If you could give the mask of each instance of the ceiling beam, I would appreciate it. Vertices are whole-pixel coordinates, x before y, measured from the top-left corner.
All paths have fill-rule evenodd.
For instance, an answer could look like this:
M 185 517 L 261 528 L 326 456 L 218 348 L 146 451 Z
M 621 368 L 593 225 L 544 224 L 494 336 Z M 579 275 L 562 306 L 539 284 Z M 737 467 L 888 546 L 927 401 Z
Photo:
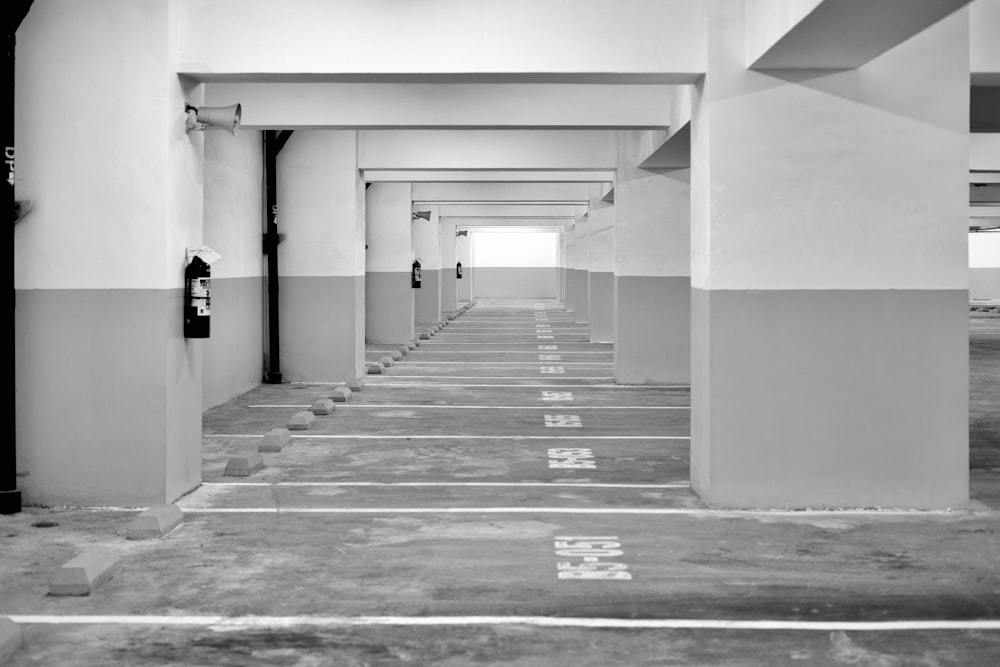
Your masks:
M 238 103 L 242 105 L 241 129 L 396 129 L 419 128 L 463 129 L 547 128 L 552 129 L 647 129 L 664 128 L 669 124 L 671 85 L 649 85 L 437 84 L 390 83 L 219 83 L 206 86 L 207 105 L 222 106 Z

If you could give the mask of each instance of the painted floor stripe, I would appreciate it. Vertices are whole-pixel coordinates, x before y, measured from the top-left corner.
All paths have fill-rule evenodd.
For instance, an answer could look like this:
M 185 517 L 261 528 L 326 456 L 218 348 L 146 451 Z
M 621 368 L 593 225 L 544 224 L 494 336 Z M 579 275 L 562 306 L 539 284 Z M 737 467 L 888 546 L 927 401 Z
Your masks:
M 800 621 L 769 619 L 751 620 L 711 619 L 640 619 L 534 616 L 252 616 L 192 615 L 34 615 L 2 614 L 18 624 L 31 625 L 140 625 L 212 627 L 234 629 L 284 628 L 301 626 L 322 627 L 367 626 L 522 626 L 607 629 L 680 629 L 709 630 L 807 631 L 900 632 L 943 630 L 965 631 L 972 630 L 1000 630 L 1000 619 L 867 621 Z
M 966 511 L 855 510 L 806 511 L 718 510 L 699 508 L 641 508 L 567 507 L 368 507 L 360 508 L 330 507 L 185 507 L 182 499 L 177 505 L 184 513 L 201 514 L 341 514 L 345 515 L 380 514 L 472 514 L 481 513 L 603 515 L 691 516 L 707 516 L 727 518 L 749 516 L 789 517 L 796 518 L 819 516 L 826 517 L 864 516 L 907 517 L 944 516 L 968 516 L 973 513 Z M 974 516 L 991 516 L 997 512 L 977 512 Z M 112 511 L 107 508 L 101 508 L 105 511 Z
M 629 435 L 625 436 L 609 435 L 586 435 L 566 436 L 532 435 L 389 435 L 364 434 L 292 434 L 291 439 L 352 439 L 421 440 L 450 439 L 473 440 L 690 440 L 690 436 L 658 436 Z M 264 438 L 265 434 L 203 434 L 203 438 Z
M 640 489 L 690 489 L 690 482 L 682 482 L 663 484 L 626 484 L 604 483 L 570 483 L 548 482 L 390 482 L 203 482 L 201 486 L 292 487 L 427 487 L 433 488 L 440 487 L 562 487 L 589 488 Z
M 373 382 L 370 377 L 366 379 L 366 387 L 441 387 L 458 388 L 463 387 L 540 388 L 586 388 L 609 389 L 674 390 L 690 389 L 690 385 L 627 385 L 605 384 L 571 384 L 567 383 L 559 384 L 461 384 L 439 383 L 407 383 Z M 304 384 L 327 385 L 343 385 L 343 382 L 313 382 Z M 572 380 L 581 378 L 566 378 Z
M 466 409 L 489 410 L 551 410 L 553 406 L 495 406 L 473 405 L 423 405 L 401 404 L 373 404 L 345 403 L 337 406 L 338 410 L 346 408 L 393 409 Z M 573 410 L 690 410 L 691 406 L 585 406 L 573 405 Z M 245 407 L 254 409 L 259 408 L 309 409 L 310 405 L 280 404 L 253 404 Z
M 413 361 L 409 359 L 403 359 L 396 361 L 397 365 L 454 365 L 465 366 L 469 365 L 488 366 L 506 366 L 537 367 L 541 362 L 537 361 L 511 362 L 451 361 Z M 606 366 L 615 364 L 612 362 L 570 362 L 560 361 L 560 365 Z
M 538 379 L 538 376 L 487 376 L 489 377 L 477 376 L 429 375 L 401 375 L 393 373 L 387 375 L 393 378 L 402 378 L 425 379 L 433 378 L 448 379 L 476 379 L 480 380 L 487 379 L 507 380 L 518 379 Z M 613 380 L 614 376 L 574 376 L 567 378 L 578 380 L 582 379 L 605 380 Z

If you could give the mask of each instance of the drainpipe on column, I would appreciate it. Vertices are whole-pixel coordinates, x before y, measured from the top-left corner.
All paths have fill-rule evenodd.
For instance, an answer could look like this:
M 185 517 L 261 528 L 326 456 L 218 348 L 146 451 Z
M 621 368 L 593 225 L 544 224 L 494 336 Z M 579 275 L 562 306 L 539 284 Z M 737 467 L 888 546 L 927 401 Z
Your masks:
M 18 221 L 30 208 L 30 202 L 16 202 L 15 197 L 15 134 L 14 121 L 15 65 L 16 32 L 31 6 L 31 0 L 21 0 L 8 4 L 6 19 L 6 60 L 4 68 L 4 87 L 8 92 L 8 103 L 4 105 L 4 157 L 8 173 L 5 199 L 8 211 L 7 256 L 11 259 L 9 270 L 10 317 L 8 330 L 11 342 L 9 350 L 10 370 L 8 381 L 16 398 L 16 364 L 15 323 L 16 294 L 14 280 L 14 228 Z M 10 401 L 9 437 L 0 442 L 0 514 L 18 514 L 22 508 L 21 494 L 17 487 L 16 400 Z
M 279 131 L 267 130 L 263 132 L 264 142 L 264 168 L 266 181 L 265 206 L 266 231 L 263 237 L 263 251 L 267 256 L 267 297 L 269 354 L 265 382 L 271 384 L 280 384 L 282 380 L 280 359 L 279 320 L 279 273 L 277 248 L 283 237 L 277 232 L 278 211 L 276 186 L 276 163 L 278 154 L 291 136 L 292 130 Z

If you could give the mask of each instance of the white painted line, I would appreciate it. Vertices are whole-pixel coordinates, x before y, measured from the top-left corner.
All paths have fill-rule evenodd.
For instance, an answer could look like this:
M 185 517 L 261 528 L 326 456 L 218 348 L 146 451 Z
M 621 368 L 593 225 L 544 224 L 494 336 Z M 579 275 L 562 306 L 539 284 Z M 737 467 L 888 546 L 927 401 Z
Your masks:
M 612 488 L 633 489 L 690 489 L 690 483 L 682 482 L 663 484 L 635 484 L 589 483 L 534 482 L 374 482 L 203 482 L 201 486 L 282 487 L 468 487 L 542 487 Z
M 490 513 L 531 514 L 614 515 L 681 516 L 711 516 L 725 518 L 752 516 L 786 516 L 791 518 L 813 516 L 833 517 L 854 516 L 900 516 L 921 517 L 939 515 L 954 515 L 959 513 L 942 511 L 875 510 L 787 511 L 750 511 L 672 508 L 516 507 L 389 507 L 341 508 L 319 507 L 235 507 L 217 508 L 180 506 L 182 512 L 200 514 L 275 514 L 279 513 L 306 514 L 463 514 Z M 982 512 L 975 516 L 985 516 Z
M 551 406 L 497 406 L 475 405 L 424 405 L 402 404 L 375 404 L 343 403 L 337 405 L 337 410 L 362 408 L 373 409 L 465 409 L 488 410 L 524 410 L 551 409 Z M 574 406 L 574 409 L 597 410 L 691 410 L 690 406 Z M 273 405 L 248 405 L 247 408 L 274 408 L 297 409 L 308 409 L 312 404 L 293 405 L 289 404 L 275 404 Z
M 451 379 L 475 379 L 479 380 L 490 379 L 502 380 L 523 379 L 527 380 L 532 379 L 538 379 L 538 376 L 465 376 L 439 375 L 399 375 L 394 373 L 388 376 L 394 379 L 401 378 L 426 379 L 430 378 Z M 566 379 L 614 380 L 613 376 L 573 376 Z M 366 376 L 366 383 L 374 376 Z
M 482 362 L 472 361 L 461 362 L 455 361 L 413 361 L 406 359 L 396 362 L 397 365 L 459 365 L 463 366 L 470 365 L 493 366 L 520 366 L 530 368 L 537 367 L 537 363 L 532 361 L 518 362 L 492 362 L 486 361 Z M 564 365 L 603 366 L 614 365 L 613 362 L 563 362 Z
M 387 435 L 365 434 L 291 434 L 292 439 L 398 439 L 407 440 L 430 439 L 495 440 L 557 440 L 561 439 L 578 440 L 690 440 L 690 436 L 643 436 L 629 435 L 625 436 L 609 435 L 578 435 L 574 436 L 536 435 Z M 263 438 L 265 434 L 203 434 L 203 438 Z
M 867 632 L 953 630 L 1000 630 L 1000 620 L 989 619 L 949 620 L 853 621 L 801 621 L 770 619 L 752 620 L 704 619 L 639 619 L 537 616 L 263 616 L 179 615 L 21 615 L 3 613 L 14 622 L 26 625 L 139 625 L 213 627 L 235 629 L 310 627 L 381 626 L 523 626 L 612 629 L 682 629 L 779 631 L 794 630 L 828 632 L 833 631 L 863 631 Z
M 491 384 L 487 383 L 477 384 L 429 383 L 410 383 L 376 382 L 372 381 L 372 376 L 366 376 L 366 386 L 373 387 L 441 387 L 458 388 L 462 387 L 541 388 L 587 388 L 610 389 L 649 390 L 677 390 L 690 389 L 690 385 L 642 385 L 592 384 L 573 384 L 569 383 L 553 384 Z M 577 380 L 586 378 L 567 377 L 566 380 Z M 301 383 L 303 384 L 323 384 L 325 383 Z M 441 379 L 451 379 L 446 376 Z

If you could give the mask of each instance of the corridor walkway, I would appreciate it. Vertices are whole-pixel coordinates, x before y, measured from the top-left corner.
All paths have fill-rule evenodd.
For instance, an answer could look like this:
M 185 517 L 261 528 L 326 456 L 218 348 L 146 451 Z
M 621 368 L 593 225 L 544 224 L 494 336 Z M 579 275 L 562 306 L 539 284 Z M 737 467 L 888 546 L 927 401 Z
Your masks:
M 1000 657 L 1000 533 L 995 506 L 956 512 L 723 512 L 704 509 L 689 485 L 690 392 L 687 386 L 641 387 L 614 385 L 611 345 L 587 343 L 587 332 L 556 304 L 542 301 L 482 301 L 378 375 L 367 375 L 365 389 L 294 437 L 283 451 L 264 454 L 265 468 L 248 477 L 226 477 L 226 461 L 331 392 L 333 384 L 264 385 L 204 415 L 203 486 L 179 501 L 186 522 L 162 541 L 125 541 L 122 536 L 135 510 L 34 510 L 2 521 L 11 549 L 4 552 L 0 610 L 24 625 L 24 645 L 10 665 L 296 665 L 301 666 L 386 665 L 788 665 L 792 664 L 989 665 Z M 46 597 L 47 575 L 83 546 L 109 546 L 123 554 L 123 570 L 89 598 Z M 56 545 L 30 524 L 44 514 L 60 524 Z

